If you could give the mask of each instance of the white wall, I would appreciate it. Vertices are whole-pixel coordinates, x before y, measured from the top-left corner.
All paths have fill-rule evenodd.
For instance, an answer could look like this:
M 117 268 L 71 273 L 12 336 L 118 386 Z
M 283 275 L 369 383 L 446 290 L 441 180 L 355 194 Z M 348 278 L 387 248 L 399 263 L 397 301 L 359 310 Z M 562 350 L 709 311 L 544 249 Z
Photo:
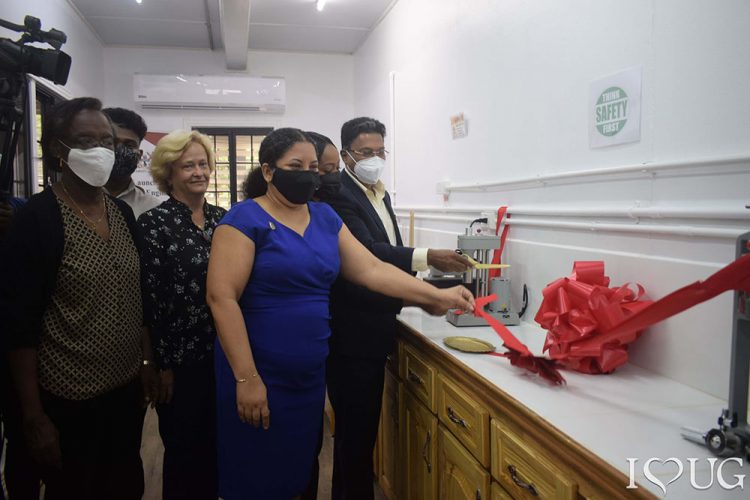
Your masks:
M 103 63 L 103 51 L 101 42 L 93 32 L 66 0 L 35 0 L 13 1 L 8 0 L 0 3 L 0 18 L 23 26 L 24 15 L 31 15 L 40 19 L 42 23 L 42 29 L 46 31 L 53 27 L 67 34 L 67 41 L 61 49 L 72 57 L 72 62 L 68 82 L 64 87 L 72 97 L 89 96 L 103 96 L 104 86 L 101 70 Z M 0 37 L 8 38 L 15 40 L 19 38 L 17 33 L 0 27 Z M 43 48 L 51 48 L 46 45 L 37 45 Z
M 287 103 L 286 112 L 282 114 L 269 114 L 227 111 L 195 111 L 143 110 L 134 104 L 133 91 L 133 73 L 225 74 L 224 53 L 196 50 L 144 48 L 105 48 L 104 77 L 106 88 L 104 97 L 106 106 L 120 106 L 136 110 L 143 116 L 152 131 L 167 132 L 179 128 L 189 128 L 193 126 L 272 126 L 276 128 L 288 126 L 317 131 L 329 136 L 337 143 L 341 124 L 352 116 L 353 91 L 352 74 L 353 57 L 348 55 L 335 55 L 281 52 L 249 51 L 247 74 L 254 76 L 277 76 L 286 78 Z
M 417 245 L 453 247 L 464 223 L 449 218 L 478 216 L 470 211 L 445 215 L 423 209 L 508 206 L 532 211 L 549 207 L 561 213 L 518 217 L 528 224 L 511 226 L 508 254 L 517 299 L 523 282 L 528 284 L 532 300 L 526 320 L 531 321 L 540 303 L 542 287 L 558 277 L 568 275 L 575 260 L 604 260 L 613 284 L 641 282 L 654 299 L 695 280 L 701 280 L 734 258 L 734 240 L 728 236 L 696 237 L 668 234 L 664 226 L 697 228 L 703 235 L 717 227 L 732 235 L 750 229 L 750 217 L 741 213 L 750 198 L 750 161 L 693 168 L 686 162 L 707 158 L 740 155 L 750 157 L 750 102 L 744 98 L 750 74 L 750 41 L 745 24 L 750 17 L 750 3 L 743 0 L 716 2 L 705 0 L 579 0 L 563 2 L 552 0 L 400 0 L 354 56 L 354 113 L 379 117 L 393 132 L 398 207 L 417 208 L 416 237 Z M 631 349 L 633 362 L 718 396 L 727 396 L 731 305 L 729 293 L 652 328 Z M 588 149 L 587 102 L 590 81 L 634 65 L 644 68 L 641 142 L 595 150 Z M 445 179 L 460 183 L 526 178 L 544 174 L 664 161 L 677 162 L 677 168 L 653 175 L 609 175 L 556 182 L 506 186 L 479 193 L 453 192 L 445 203 L 434 186 Z M 635 206 L 703 211 L 703 215 L 636 218 L 626 214 Z M 449 116 L 463 111 L 469 122 L 469 137 L 451 141 Z M 561 227 L 565 222 L 621 224 L 626 230 L 580 230 Z M 585 215 L 560 215 L 568 208 L 580 208 Z M 395 72 L 395 94 L 389 91 L 389 72 Z M 392 99 L 395 103 L 395 119 L 389 118 Z M 647 224 L 654 231 L 637 233 Z

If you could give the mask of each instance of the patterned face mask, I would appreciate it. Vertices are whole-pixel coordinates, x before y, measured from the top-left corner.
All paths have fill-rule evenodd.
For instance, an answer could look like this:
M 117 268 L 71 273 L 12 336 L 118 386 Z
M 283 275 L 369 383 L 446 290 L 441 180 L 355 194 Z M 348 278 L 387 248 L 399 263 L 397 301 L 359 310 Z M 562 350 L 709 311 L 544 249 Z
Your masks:
M 115 160 L 111 175 L 112 178 L 120 179 L 128 177 L 134 172 L 138 165 L 140 157 L 140 150 L 130 148 L 123 144 L 118 144 L 115 149 Z

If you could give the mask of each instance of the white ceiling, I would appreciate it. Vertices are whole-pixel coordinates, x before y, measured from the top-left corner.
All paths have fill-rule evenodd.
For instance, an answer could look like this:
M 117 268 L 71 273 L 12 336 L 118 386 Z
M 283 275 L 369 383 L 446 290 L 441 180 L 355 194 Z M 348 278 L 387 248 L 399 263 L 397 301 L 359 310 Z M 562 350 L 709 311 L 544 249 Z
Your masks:
M 328 0 L 322 13 L 316 10 L 316 0 L 250 0 L 249 48 L 257 50 L 280 50 L 343 53 L 353 53 L 383 16 L 397 0 Z M 96 32 L 105 45 L 145 46 L 222 49 L 219 0 L 143 0 L 141 5 L 134 0 L 67 0 L 73 4 Z

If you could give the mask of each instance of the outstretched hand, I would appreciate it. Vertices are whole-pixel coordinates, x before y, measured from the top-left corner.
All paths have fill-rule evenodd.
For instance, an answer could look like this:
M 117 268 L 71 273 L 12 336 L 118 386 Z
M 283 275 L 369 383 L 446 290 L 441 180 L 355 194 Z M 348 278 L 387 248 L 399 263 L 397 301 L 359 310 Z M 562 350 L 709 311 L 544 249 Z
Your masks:
M 443 272 L 462 272 L 467 270 L 471 265 L 467 257 L 452 250 L 440 249 L 428 249 L 427 256 L 427 264 Z
M 468 289 L 461 285 L 459 285 L 445 289 L 436 289 L 435 298 L 428 304 L 421 307 L 430 314 L 438 316 L 443 315 L 450 309 L 459 309 L 465 311 L 474 311 L 474 297 Z

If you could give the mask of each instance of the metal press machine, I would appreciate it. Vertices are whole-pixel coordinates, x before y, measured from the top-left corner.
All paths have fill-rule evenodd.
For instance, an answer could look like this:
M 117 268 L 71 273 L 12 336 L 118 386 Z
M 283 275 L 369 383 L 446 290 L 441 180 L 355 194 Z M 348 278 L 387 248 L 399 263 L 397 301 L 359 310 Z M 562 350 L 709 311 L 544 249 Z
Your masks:
M 487 312 L 505 325 L 518 325 L 520 321 L 519 314 L 511 310 L 511 296 L 510 279 L 506 277 L 489 278 L 490 270 L 486 265 L 491 263 L 493 252 L 501 247 L 501 237 L 496 235 L 472 234 L 471 225 L 464 234 L 458 236 L 457 243 L 457 251 L 473 259 L 477 263 L 463 274 L 463 283 L 479 297 L 495 294 L 498 298 L 487 305 Z M 447 321 L 457 327 L 472 326 L 488 326 L 483 318 L 475 316 L 470 312 L 453 309 L 448 311 L 446 317 Z

